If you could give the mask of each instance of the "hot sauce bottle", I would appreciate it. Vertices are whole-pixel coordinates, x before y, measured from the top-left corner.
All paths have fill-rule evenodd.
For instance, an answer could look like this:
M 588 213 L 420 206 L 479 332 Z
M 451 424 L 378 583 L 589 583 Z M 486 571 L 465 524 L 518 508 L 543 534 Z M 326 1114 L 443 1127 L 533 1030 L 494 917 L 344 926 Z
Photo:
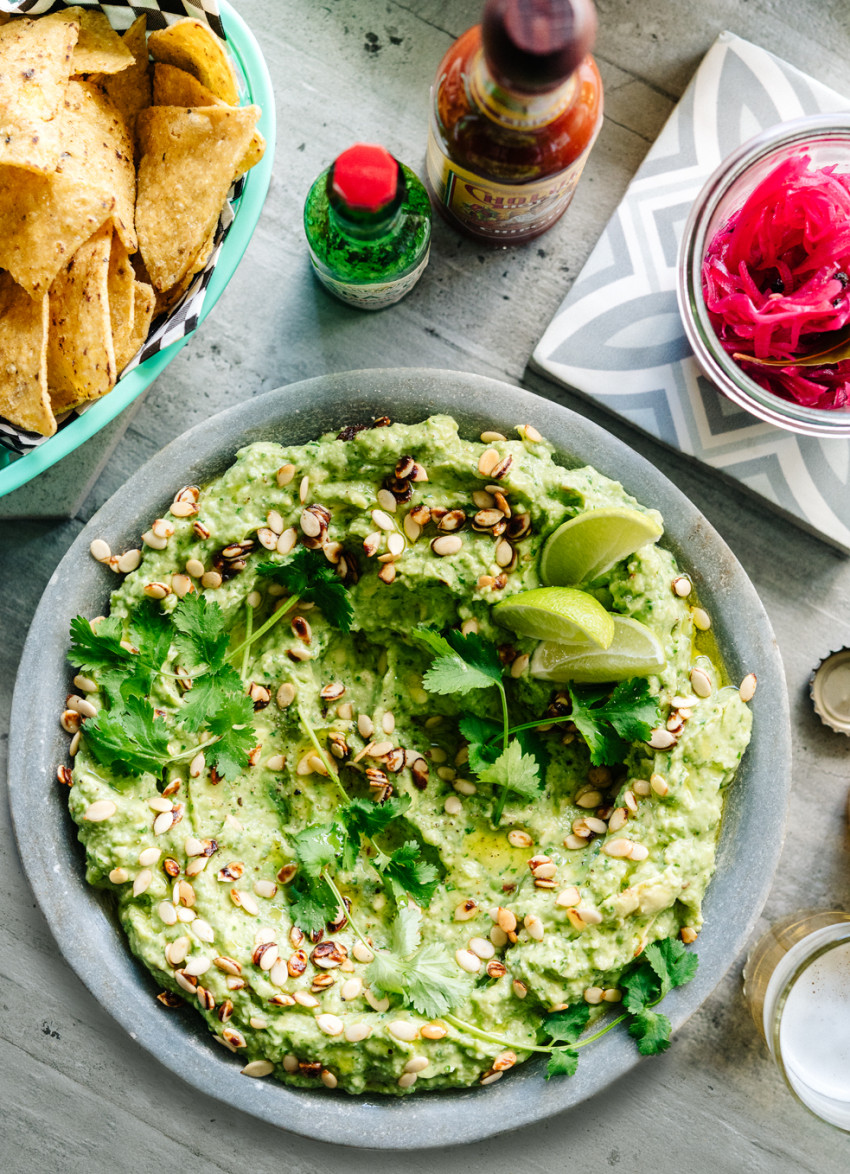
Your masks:
M 427 159 L 427 180 L 438 207 L 448 221 L 472 237 L 493 244 L 508 245 L 529 240 L 548 230 L 566 210 L 602 122 L 602 82 L 590 52 L 596 32 L 596 15 L 592 0 L 487 0 L 481 25 L 468 29 L 450 48 L 440 65 L 432 93 Z
M 340 300 L 364 310 L 378 310 L 395 303 L 413 288 L 428 263 L 431 231 L 431 209 L 427 191 L 415 174 L 380 145 L 357 143 L 339 155 L 331 167 L 322 172 L 310 189 L 304 208 L 304 225 L 314 272 L 322 284 Z

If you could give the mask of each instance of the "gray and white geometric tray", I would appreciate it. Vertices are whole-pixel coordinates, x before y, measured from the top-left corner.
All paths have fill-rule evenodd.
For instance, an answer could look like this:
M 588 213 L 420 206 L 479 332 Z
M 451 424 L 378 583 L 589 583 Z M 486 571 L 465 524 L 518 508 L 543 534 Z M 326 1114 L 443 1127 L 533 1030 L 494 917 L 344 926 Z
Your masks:
M 850 110 L 850 101 L 760 47 L 724 31 L 712 46 L 632 181 L 625 196 L 533 354 L 533 365 L 665 444 L 704 463 L 754 493 L 801 526 L 850 554 L 850 440 L 802 437 L 759 421 L 722 396 L 701 373 L 685 339 L 676 300 L 676 267 L 679 242 L 690 207 L 705 181 L 725 156 L 761 130 L 799 115 Z

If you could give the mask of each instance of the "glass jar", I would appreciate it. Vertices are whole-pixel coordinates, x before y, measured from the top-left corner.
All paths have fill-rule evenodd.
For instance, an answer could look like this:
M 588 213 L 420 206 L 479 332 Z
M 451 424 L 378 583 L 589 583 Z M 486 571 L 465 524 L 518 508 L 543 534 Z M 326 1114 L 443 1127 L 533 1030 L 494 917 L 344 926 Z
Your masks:
M 831 114 L 811 116 L 779 124 L 759 134 L 726 158 L 711 176 L 695 200 L 685 226 L 678 259 L 677 296 L 687 339 L 704 374 L 723 394 L 756 417 L 784 429 L 806 435 L 826 437 L 850 436 L 850 408 L 829 409 L 809 407 L 771 393 L 749 377 L 724 349 L 712 326 L 703 296 L 702 262 L 715 235 L 744 202 L 755 188 L 777 165 L 805 150 L 814 169 L 834 165 L 841 171 L 850 171 L 850 115 Z
M 850 914 L 839 911 L 809 911 L 790 915 L 773 926 L 752 949 L 744 969 L 744 994 L 756 1025 L 792 1093 L 808 1110 L 829 1123 L 850 1133 Z

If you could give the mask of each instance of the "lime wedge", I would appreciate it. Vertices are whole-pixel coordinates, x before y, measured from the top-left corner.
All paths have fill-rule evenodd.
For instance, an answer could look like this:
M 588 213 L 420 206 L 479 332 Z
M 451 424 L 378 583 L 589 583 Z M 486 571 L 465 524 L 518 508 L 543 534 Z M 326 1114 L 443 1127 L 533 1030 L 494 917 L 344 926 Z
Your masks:
M 547 539 L 540 556 L 540 576 L 544 583 L 556 585 L 574 585 L 590 582 L 646 544 L 657 542 L 663 533 L 662 527 L 650 517 L 627 507 L 610 507 L 590 510 L 564 522 Z
M 579 642 L 567 643 L 548 640 L 538 645 L 530 661 L 530 675 L 535 678 L 559 682 L 592 683 L 618 681 L 637 676 L 646 676 L 660 671 L 666 663 L 663 647 L 653 632 L 639 621 L 626 617 L 613 615 L 614 637 L 607 649 Z
M 588 593 L 567 587 L 543 587 L 522 592 L 494 606 L 493 618 L 500 624 L 520 634 L 543 640 L 555 641 L 602 649 L 608 648 L 614 638 L 614 620 L 597 599 Z

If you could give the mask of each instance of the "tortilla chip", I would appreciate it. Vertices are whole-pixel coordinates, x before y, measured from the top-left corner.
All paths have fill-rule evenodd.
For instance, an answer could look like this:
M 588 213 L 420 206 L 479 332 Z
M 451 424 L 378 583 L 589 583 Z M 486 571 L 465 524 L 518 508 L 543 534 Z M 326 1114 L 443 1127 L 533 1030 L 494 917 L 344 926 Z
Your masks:
M 48 22 L 21 19 L 0 29 L 0 164 L 9 164 L 42 173 L 54 172 L 59 158 L 59 122 L 56 116 L 60 111 L 71 68 L 72 56 L 79 28 L 75 23 L 52 24 Z
M 78 74 L 96 73 L 115 74 L 134 65 L 134 55 L 118 34 L 111 26 L 105 14 L 99 10 L 79 7 L 71 7 L 52 14 L 44 21 L 75 22 L 80 26 L 79 38 L 73 53 L 73 73 Z
M 46 436 L 56 433 L 56 422 L 47 391 L 46 353 L 48 322 L 48 298 L 46 294 L 37 300 L 31 299 L 24 289 L 15 283 L 10 274 L 0 270 L 0 415 L 17 427 Z
M 107 282 L 108 286 L 108 300 L 110 315 L 113 345 L 116 356 L 116 367 L 118 353 L 123 351 L 133 331 L 134 319 L 134 299 L 135 275 L 126 250 L 116 233 L 112 239 Z
M 154 313 L 155 303 L 155 294 L 151 285 L 137 281 L 134 286 L 134 323 L 132 331 L 120 350 L 116 348 L 115 356 L 117 369 L 120 374 L 137 353 L 147 339 Z
M 218 106 L 227 105 L 192 75 L 186 71 L 165 63 L 156 63 L 154 67 L 153 98 L 153 105 L 195 107 Z M 238 166 L 235 178 L 238 178 L 261 160 L 265 152 L 265 139 L 259 131 L 255 130 L 245 155 Z
M 195 278 L 205 267 L 215 245 L 215 234 L 218 226 L 217 222 L 188 271 L 180 281 L 169 290 L 156 294 L 155 316 L 158 317 L 163 314 L 168 314 L 177 304 L 193 282 Z
M 48 337 L 48 385 L 53 409 L 57 414 L 85 401 L 104 395 L 114 386 L 117 376 L 112 336 L 108 291 L 110 256 L 113 233 L 111 223 L 105 225 L 78 249 L 66 268 L 60 271 L 49 290 L 50 318 Z
M 135 175 L 129 141 L 122 120 L 99 88 L 89 83 L 70 80 L 61 116 L 60 143 L 63 154 L 61 167 L 52 175 L 42 176 L 16 168 L 0 166 L 0 263 L 34 298 L 47 291 L 54 277 L 81 245 L 112 215 L 124 246 L 131 252 L 138 248 L 133 225 Z
M 99 184 L 116 198 L 113 216 L 116 230 L 129 253 L 136 252 L 138 245 L 134 225 L 136 181 L 132 144 L 123 119 L 101 89 L 93 83 L 72 80 L 68 86 L 65 105 L 71 115 L 75 128 L 75 137 L 68 136 L 72 148 L 81 140 L 86 144 L 89 155 L 88 173 L 91 182 Z
M 115 75 L 107 75 L 99 79 L 112 103 L 123 117 L 132 140 L 134 136 L 136 119 L 140 111 L 150 106 L 152 93 L 149 58 L 146 40 L 146 15 L 141 15 L 123 35 L 123 42 L 133 55 L 135 64 Z
M 261 110 L 255 106 L 241 108 L 217 107 L 192 108 L 152 107 L 139 115 L 137 130 L 142 157 L 139 165 L 136 216 L 140 249 L 156 290 L 171 290 L 189 270 L 217 222 L 237 168 L 249 144 Z
M 223 42 L 216 37 L 208 26 L 193 18 L 186 18 L 178 21 L 165 29 L 152 32 L 148 42 L 148 48 L 154 60 L 182 68 L 194 76 L 217 97 L 232 107 L 238 103 L 239 97 L 236 75 L 229 59 Z

